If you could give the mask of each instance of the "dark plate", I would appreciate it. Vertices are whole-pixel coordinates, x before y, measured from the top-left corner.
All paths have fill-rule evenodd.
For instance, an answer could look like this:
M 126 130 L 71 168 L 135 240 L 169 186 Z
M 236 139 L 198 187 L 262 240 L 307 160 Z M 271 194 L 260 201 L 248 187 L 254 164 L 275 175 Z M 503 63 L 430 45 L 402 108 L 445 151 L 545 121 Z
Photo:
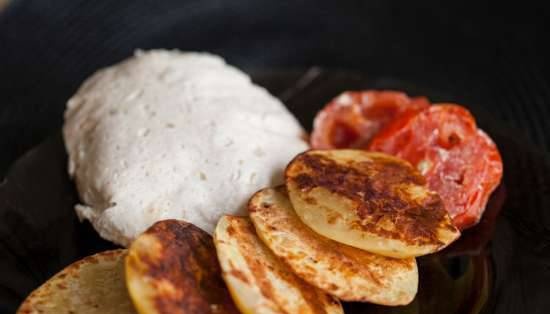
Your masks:
M 502 153 L 505 169 L 503 183 L 492 196 L 483 219 L 479 225 L 465 232 L 459 241 L 439 254 L 419 258 L 420 276 L 419 292 L 413 303 L 404 307 L 385 307 L 366 304 L 346 304 L 347 313 L 543 313 L 550 307 L 550 161 L 527 145 L 513 130 L 501 125 L 476 104 L 467 104 L 477 117 L 479 125 L 493 137 Z M 82 257 L 114 246 L 98 236 L 88 223 L 79 223 L 72 207 L 79 199 L 66 173 L 66 156 L 60 133 L 33 149 L 17 161 L 0 187 L 0 312 L 13 312 L 27 294 L 65 266 Z M 311 68 L 305 71 L 252 71 L 254 79 L 284 101 L 305 126 L 310 126 L 314 115 L 322 105 L 344 89 L 387 88 L 404 90 L 413 95 L 425 95 L 434 101 L 462 101 L 441 91 L 388 78 L 371 77 L 357 72 Z

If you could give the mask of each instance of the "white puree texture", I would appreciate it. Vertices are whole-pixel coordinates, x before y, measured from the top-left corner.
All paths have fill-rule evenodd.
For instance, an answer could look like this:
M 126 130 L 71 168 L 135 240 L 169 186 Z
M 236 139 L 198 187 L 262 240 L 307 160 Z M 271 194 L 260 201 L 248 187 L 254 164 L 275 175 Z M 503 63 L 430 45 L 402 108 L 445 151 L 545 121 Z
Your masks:
M 281 184 L 284 166 L 297 154 L 307 149 L 301 126 L 283 104 L 264 89 L 252 83 L 249 77 L 239 70 L 226 64 L 220 57 L 203 53 L 185 53 L 177 51 L 155 50 L 146 52 L 137 52 L 134 57 L 113 66 L 101 70 L 85 81 L 76 94 L 68 101 L 63 132 L 66 148 L 69 155 L 69 173 L 75 180 L 82 204 L 75 206 L 79 218 L 89 220 L 102 237 L 127 247 L 133 239 L 156 221 L 171 218 L 188 221 L 211 233 L 221 214 L 246 214 L 245 205 L 252 194 L 261 188 Z

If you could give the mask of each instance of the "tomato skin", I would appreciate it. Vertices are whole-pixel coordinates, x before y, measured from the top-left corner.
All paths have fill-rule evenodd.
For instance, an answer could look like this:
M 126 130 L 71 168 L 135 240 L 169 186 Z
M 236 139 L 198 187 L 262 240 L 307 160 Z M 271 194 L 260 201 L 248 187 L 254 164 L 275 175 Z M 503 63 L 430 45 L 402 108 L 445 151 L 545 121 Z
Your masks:
M 482 215 L 491 194 L 498 186 L 502 178 L 503 170 L 502 160 L 499 152 L 495 144 L 486 133 L 479 129 L 476 138 L 471 142 L 471 146 L 478 148 L 471 153 L 483 159 L 486 166 L 481 169 L 485 172 L 476 174 L 472 173 L 477 178 L 476 182 L 479 187 L 476 193 L 472 193 L 468 199 L 466 205 L 469 209 L 453 217 L 453 222 L 457 225 L 466 228 L 474 225 L 478 223 Z
M 500 182 L 503 170 L 501 157 L 495 144 L 483 131 L 478 129 L 472 115 L 463 107 L 451 104 L 438 104 L 430 107 L 416 114 L 409 114 L 395 120 L 375 136 L 369 146 L 370 150 L 379 151 L 394 155 L 409 161 L 425 176 L 429 187 L 440 194 L 455 225 L 462 230 L 474 225 L 479 221 L 490 195 Z
M 325 106 L 315 117 L 313 131 L 311 137 L 311 146 L 315 149 L 354 148 L 366 148 L 373 136 L 383 127 L 398 117 L 412 112 L 416 113 L 429 106 L 430 104 L 427 98 L 421 97 L 410 98 L 405 93 L 385 90 L 380 91 L 374 90 L 367 91 L 348 91 L 341 94 Z

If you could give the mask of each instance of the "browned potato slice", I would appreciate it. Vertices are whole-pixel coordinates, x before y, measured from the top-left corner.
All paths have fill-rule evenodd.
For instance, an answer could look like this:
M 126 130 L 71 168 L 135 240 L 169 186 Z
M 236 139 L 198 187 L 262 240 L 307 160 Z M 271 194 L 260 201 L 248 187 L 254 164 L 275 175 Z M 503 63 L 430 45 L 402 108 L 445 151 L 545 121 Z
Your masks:
M 311 286 L 293 274 L 289 267 L 275 257 L 256 235 L 253 226 L 247 217 L 224 216 L 220 220 L 215 230 L 214 239 L 224 278 L 237 305 L 243 314 L 253 314 L 297 313 L 304 314 L 323 313 L 330 314 L 344 313 L 338 300 Z
M 386 305 L 402 305 L 410 303 L 414 299 L 418 285 L 418 272 L 415 258 L 399 259 L 381 256 L 328 239 L 314 232 L 299 219 L 294 211 L 284 188 L 265 189 L 255 194 L 250 201 L 249 206 L 250 216 L 259 236 L 272 252 L 288 264 L 296 274 L 311 284 L 345 301 L 360 301 Z
M 211 236 L 192 224 L 176 220 L 165 220 L 156 223 L 134 241 L 130 247 L 125 263 L 126 267 L 126 281 L 130 295 L 139 313 L 146 314 L 179 313 L 183 314 L 220 313 L 238 313 L 236 308 L 221 277 L 221 273 L 216 256 L 215 249 Z
M 115 250 L 103 252 L 87 257 L 68 266 L 30 294 L 18 310 L 17 314 L 47 314 L 70 313 L 93 314 L 131 314 L 136 313 L 124 284 L 124 258 L 127 250 Z
M 321 151 L 313 150 L 298 155 L 288 166 L 285 173 L 288 192 L 295 211 L 303 222 L 317 232 L 336 241 L 381 255 L 402 258 L 424 255 L 440 250 L 458 238 L 460 234 L 451 221 L 438 194 L 429 190 L 425 185 L 425 180 L 408 162 L 385 154 L 354 150 L 331 150 Z

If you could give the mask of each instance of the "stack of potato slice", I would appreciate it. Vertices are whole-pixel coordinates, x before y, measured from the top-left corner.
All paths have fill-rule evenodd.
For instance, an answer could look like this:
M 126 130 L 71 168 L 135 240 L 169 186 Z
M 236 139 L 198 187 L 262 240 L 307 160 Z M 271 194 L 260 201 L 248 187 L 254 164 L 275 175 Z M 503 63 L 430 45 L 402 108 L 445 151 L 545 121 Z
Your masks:
M 246 218 L 226 216 L 220 220 L 214 238 L 224 278 L 240 310 L 246 313 L 260 312 L 260 308 L 272 306 L 271 301 L 281 299 L 290 300 L 296 292 L 304 296 L 304 289 L 295 291 L 278 284 L 267 268 L 288 273 L 287 269 L 310 285 L 342 300 L 368 302 L 385 305 L 402 305 L 410 303 L 416 295 L 418 284 L 418 272 L 415 257 L 435 252 L 442 249 L 459 237 L 460 233 L 453 225 L 438 194 L 428 189 L 424 178 L 407 162 L 388 155 L 357 150 L 311 150 L 297 156 L 288 166 L 285 173 L 286 186 L 261 190 L 252 197 L 248 205 L 253 229 Z M 263 289 L 267 283 L 278 288 Z
M 338 300 L 307 283 L 294 274 L 290 268 L 267 248 L 257 236 L 249 219 L 245 217 L 225 216 L 220 219 L 215 231 L 214 240 L 225 281 L 238 308 L 245 314 L 266 313 L 339 314 L 343 313 L 342 307 Z
M 290 266 L 295 273 L 313 285 L 345 301 L 359 301 L 390 305 L 399 305 L 409 303 L 415 295 L 418 282 L 417 266 L 414 258 L 398 259 L 390 258 L 374 254 L 336 242 L 318 234 L 302 223 L 294 211 L 283 188 L 262 190 L 255 195 L 250 204 L 250 214 L 260 238 L 270 247 L 275 254 Z
M 127 250 L 107 251 L 84 259 L 66 268 L 32 293 L 19 309 L 18 313 L 56 313 L 61 312 L 162 314 L 167 313 L 244 314 L 261 313 L 339 314 L 344 312 L 339 300 L 367 302 L 385 305 L 402 305 L 410 303 L 416 295 L 418 284 L 418 272 L 415 257 L 439 251 L 460 236 L 460 232 L 453 225 L 438 195 L 425 187 L 425 179 L 406 162 L 388 155 L 355 150 L 312 150 L 301 154 L 291 161 L 285 172 L 286 186 L 263 189 L 251 197 L 248 206 L 250 217 L 224 216 L 219 220 L 213 238 L 206 232 L 185 221 L 167 220 L 157 222 L 137 238 Z
M 239 314 L 223 281 L 212 238 L 209 234 L 187 222 L 175 220 L 164 220 L 156 223 L 137 238 L 128 249 L 102 252 L 83 259 L 67 267 L 33 292 L 23 303 L 18 310 L 19 314 L 39 313 L 43 314 L 72 313 L 99 314 L 107 313 L 128 314 L 134 313 L 147 314 Z

